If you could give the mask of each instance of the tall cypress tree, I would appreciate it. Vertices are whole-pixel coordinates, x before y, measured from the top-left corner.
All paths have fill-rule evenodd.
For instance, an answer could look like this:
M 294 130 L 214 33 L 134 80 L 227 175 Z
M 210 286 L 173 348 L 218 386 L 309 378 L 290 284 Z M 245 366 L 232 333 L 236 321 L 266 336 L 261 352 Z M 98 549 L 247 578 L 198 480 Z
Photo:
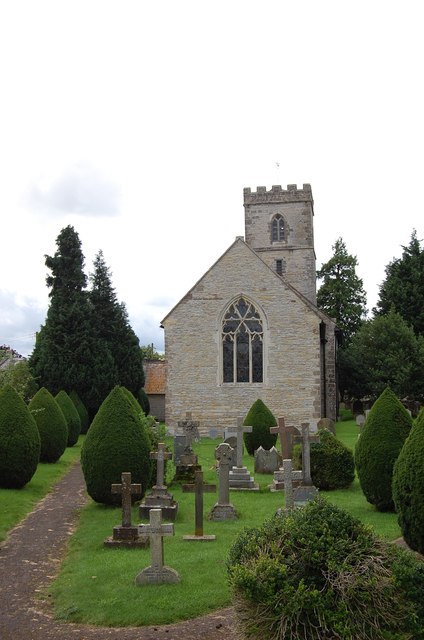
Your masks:
M 94 260 L 94 272 L 90 274 L 91 290 L 89 295 L 96 319 L 99 340 L 104 343 L 112 356 L 115 367 L 116 384 L 125 387 L 135 395 L 144 384 L 143 360 L 138 338 L 130 325 L 127 312 L 124 303 L 119 303 L 111 281 L 111 273 L 104 259 L 103 253 L 100 249 Z
M 47 276 L 46 281 L 49 288 L 50 303 L 45 322 L 38 333 L 34 350 L 29 359 L 30 368 L 40 387 L 45 386 L 54 396 L 62 389 L 68 393 L 75 389 L 92 416 L 114 384 L 114 366 L 113 359 L 106 346 L 97 340 L 97 332 L 92 305 L 85 290 L 87 279 L 84 270 L 84 258 L 79 237 L 72 226 L 67 226 L 60 233 L 56 241 L 57 250 L 54 256 L 45 256 L 45 264 L 51 271 L 51 275 Z

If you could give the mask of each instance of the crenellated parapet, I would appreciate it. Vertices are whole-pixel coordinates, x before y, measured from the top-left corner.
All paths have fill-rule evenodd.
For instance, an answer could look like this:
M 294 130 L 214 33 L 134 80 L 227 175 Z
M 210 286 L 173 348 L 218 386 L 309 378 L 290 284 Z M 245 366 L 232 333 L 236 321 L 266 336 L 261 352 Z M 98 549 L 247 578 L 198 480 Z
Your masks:
M 256 191 L 252 192 L 250 188 L 244 188 L 243 192 L 244 196 L 244 206 L 253 204 L 272 203 L 283 203 L 306 202 L 310 202 L 313 204 L 312 190 L 310 184 L 303 184 L 303 189 L 298 189 L 296 184 L 289 184 L 285 190 L 279 185 L 273 185 L 269 191 L 263 186 L 258 186 Z

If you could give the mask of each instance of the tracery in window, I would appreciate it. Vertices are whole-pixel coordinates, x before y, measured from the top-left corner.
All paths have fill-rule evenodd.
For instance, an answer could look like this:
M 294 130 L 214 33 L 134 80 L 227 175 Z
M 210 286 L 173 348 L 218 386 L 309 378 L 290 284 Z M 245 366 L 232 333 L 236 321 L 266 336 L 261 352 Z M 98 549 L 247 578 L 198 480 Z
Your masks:
M 240 383 L 263 382 L 263 325 L 261 317 L 255 306 L 241 296 L 237 301 L 231 304 L 224 316 L 222 326 L 223 383 Z
M 285 229 L 284 220 L 281 214 L 277 214 L 272 221 L 272 242 L 279 242 L 285 240 Z

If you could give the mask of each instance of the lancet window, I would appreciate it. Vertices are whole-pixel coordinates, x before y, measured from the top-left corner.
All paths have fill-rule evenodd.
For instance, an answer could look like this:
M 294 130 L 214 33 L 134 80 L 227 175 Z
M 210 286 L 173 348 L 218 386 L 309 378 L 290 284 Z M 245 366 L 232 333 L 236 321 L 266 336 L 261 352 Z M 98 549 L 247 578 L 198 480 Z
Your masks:
M 285 226 L 283 217 L 279 213 L 272 219 L 272 242 L 279 242 L 285 240 Z

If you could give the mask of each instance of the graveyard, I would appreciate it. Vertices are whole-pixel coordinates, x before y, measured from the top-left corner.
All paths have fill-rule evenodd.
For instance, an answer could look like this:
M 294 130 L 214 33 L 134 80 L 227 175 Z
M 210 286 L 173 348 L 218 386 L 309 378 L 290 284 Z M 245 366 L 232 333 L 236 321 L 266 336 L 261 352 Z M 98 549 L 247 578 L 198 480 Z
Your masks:
M 216 490 L 202 491 L 203 525 L 202 535 L 215 537 L 208 541 L 187 542 L 199 532 L 199 515 L 196 511 L 196 493 L 193 485 L 189 491 L 186 487 L 195 483 L 172 483 L 175 475 L 175 467 L 172 461 L 168 461 L 166 473 L 161 486 L 162 491 L 169 490 L 178 506 L 178 514 L 172 524 L 164 519 L 162 524 L 166 532 L 162 539 L 163 549 L 162 563 L 173 570 L 179 579 L 168 584 L 136 583 L 136 578 L 152 565 L 152 550 L 149 545 L 141 548 L 107 547 L 103 543 L 122 522 L 122 508 L 99 505 L 90 499 L 81 513 L 78 528 L 70 539 L 69 548 L 57 578 L 39 597 L 53 601 L 55 616 L 61 620 L 111 626 L 165 624 L 188 619 L 231 605 L 231 596 L 227 580 L 226 562 L 229 549 L 236 535 L 247 527 L 259 526 L 285 505 L 284 491 L 270 491 L 273 481 L 273 473 L 259 474 L 255 472 L 253 457 L 243 452 L 242 464 L 254 478 L 259 487 L 258 491 L 239 491 L 229 489 L 229 497 L 236 515 L 234 519 L 218 520 L 208 519 L 219 498 L 219 479 L 216 467 L 215 450 L 222 442 L 222 438 L 202 438 L 191 445 L 201 470 L 203 483 L 216 486 Z M 401 535 L 395 513 L 378 513 L 363 497 L 357 478 L 351 487 L 343 490 L 321 492 L 330 502 L 345 509 L 365 523 L 370 525 L 379 536 L 387 540 L 394 540 Z M 337 436 L 351 446 L 359 434 L 358 426 L 352 421 L 337 423 Z M 126 519 L 134 525 L 149 525 L 149 518 L 140 519 L 139 504 L 135 503 Z M 70 450 L 74 458 L 78 456 L 85 436 L 81 436 L 78 444 Z M 169 451 L 173 451 L 173 438 L 167 435 L 165 442 Z M 0 496 L 1 501 L 6 492 L 2 490 Z

